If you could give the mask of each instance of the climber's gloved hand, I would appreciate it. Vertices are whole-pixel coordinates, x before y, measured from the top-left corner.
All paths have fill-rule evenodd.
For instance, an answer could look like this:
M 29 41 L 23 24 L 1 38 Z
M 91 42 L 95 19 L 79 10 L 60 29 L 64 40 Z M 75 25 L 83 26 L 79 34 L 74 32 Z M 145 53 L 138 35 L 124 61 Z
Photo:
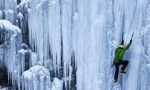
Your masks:
M 132 39 L 131 38 L 130 43 L 132 43 Z

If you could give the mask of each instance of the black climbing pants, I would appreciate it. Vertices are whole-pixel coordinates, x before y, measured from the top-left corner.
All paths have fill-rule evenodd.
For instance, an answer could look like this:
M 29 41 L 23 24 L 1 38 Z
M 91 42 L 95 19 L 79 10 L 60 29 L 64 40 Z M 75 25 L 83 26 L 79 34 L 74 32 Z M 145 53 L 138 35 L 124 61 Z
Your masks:
M 117 80 L 118 78 L 119 70 L 119 66 L 122 65 L 123 65 L 121 68 L 121 70 L 125 70 L 126 66 L 127 68 L 128 62 L 127 60 L 123 60 L 125 61 L 121 61 L 120 63 L 115 63 L 116 70 L 115 73 L 114 79 Z

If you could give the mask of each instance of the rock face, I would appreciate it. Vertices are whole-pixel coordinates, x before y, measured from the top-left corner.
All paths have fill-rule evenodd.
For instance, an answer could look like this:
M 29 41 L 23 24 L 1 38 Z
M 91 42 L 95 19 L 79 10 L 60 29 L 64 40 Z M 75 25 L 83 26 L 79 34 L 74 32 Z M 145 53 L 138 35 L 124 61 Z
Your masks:
M 3 85 L 7 85 L 8 83 L 8 75 L 6 65 L 2 64 L 0 66 L 0 86 Z

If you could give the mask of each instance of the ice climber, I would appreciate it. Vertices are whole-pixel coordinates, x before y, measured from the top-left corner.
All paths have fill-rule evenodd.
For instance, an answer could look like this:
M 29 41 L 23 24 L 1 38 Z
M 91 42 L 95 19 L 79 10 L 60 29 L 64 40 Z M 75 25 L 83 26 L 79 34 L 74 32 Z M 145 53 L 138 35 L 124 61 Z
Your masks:
M 127 67 L 128 63 L 128 61 L 127 60 L 123 60 L 123 58 L 125 51 L 127 51 L 129 48 L 132 42 L 132 37 L 130 41 L 127 45 L 128 46 L 124 46 L 124 40 L 122 40 L 122 41 L 118 48 L 116 48 L 115 53 L 114 61 L 113 62 L 113 66 L 114 64 L 116 69 L 114 77 L 114 82 L 117 82 L 119 71 L 119 66 L 123 65 L 121 68 L 120 73 L 126 74 L 124 73 L 126 73 L 125 68 Z

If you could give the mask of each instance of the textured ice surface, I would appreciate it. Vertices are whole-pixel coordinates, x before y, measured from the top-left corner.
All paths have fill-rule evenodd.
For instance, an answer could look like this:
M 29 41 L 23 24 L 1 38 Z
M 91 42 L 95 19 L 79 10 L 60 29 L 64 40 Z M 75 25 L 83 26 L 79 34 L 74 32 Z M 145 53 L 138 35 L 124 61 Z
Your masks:
M 9 81 L 10 79 L 13 85 L 16 79 L 17 81 L 16 73 L 16 69 L 17 67 L 15 65 L 17 60 L 16 59 L 16 54 L 17 54 L 19 49 L 21 48 L 22 38 L 21 30 L 16 26 L 10 23 L 9 21 L 5 20 L 0 20 L 0 28 L 1 32 L 0 34 L 3 35 L 3 41 L 4 39 L 3 43 L 4 42 L 1 47 L 2 53 L 1 51 L 2 56 L 0 57 L 3 57 L 3 61 L 5 64 L 7 68 L 8 71 Z
M 24 72 L 23 71 L 22 80 L 22 90 L 50 90 L 51 86 L 50 75 L 49 70 L 44 67 L 45 66 L 41 66 L 35 65 L 37 66 L 32 67 L 28 70 Z
M 0 0 L 0 6 L 1 11 L 0 14 L 0 18 L 9 20 L 12 23 L 18 25 L 22 32 L 25 39 L 29 38 L 29 47 L 31 50 L 27 50 L 22 49 L 19 51 L 21 44 L 21 33 L 18 28 L 12 25 L 7 21 L 0 21 L 0 30 L 11 32 L 6 35 L 4 45 L 7 46 L 8 50 L 3 50 L 4 48 L 0 49 L 0 51 L 5 51 L 0 53 L 1 54 L 5 54 L 5 62 L 8 68 L 9 78 L 13 83 L 21 80 L 18 80 L 20 76 L 16 76 L 17 70 L 21 74 L 25 69 L 24 65 L 26 61 L 24 60 L 26 51 L 29 51 L 30 55 L 29 60 L 29 65 L 31 68 L 23 73 L 23 79 L 22 81 L 23 89 L 28 90 L 42 90 L 47 89 L 49 90 L 51 86 L 53 89 L 58 88 L 62 89 L 62 81 L 55 78 L 53 84 L 44 85 L 46 84 L 43 82 L 50 82 L 51 77 L 50 76 L 46 79 L 42 79 L 47 76 L 47 71 L 51 71 L 54 77 L 58 77 L 63 80 L 65 90 L 77 89 L 78 90 L 146 90 L 150 90 L 150 81 L 149 77 L 150 71 L 149 67 L 150 61 L 150 4 L 150 0 L 21 0 L 21 3 L 17 5 L 17 0 Z M 114 70 L 111 66 L 114 57 L 114 53 L 115 49 L 119 44 L 122 38 L 122 33 L 124 32 L 123 38 L 125 41 L 125 45 L 129 42 L 132 34 L 134 32 L 133 42 L 129 50 L 125 54 L 124 58 L 130 62 L 127 68 L 127 74 L 123 76 L 119 75 L 119 83 L 112 88 L 112 81 L 114 73 Z M 21 82 L 18 82 L 17 86 L 20 86 Z M 19 57 L 16 60 L 16 54 Z M 54 87 L 56 83 L 57 87 Z M 32 78 L 34 74 L 34 78 Z
M 63 90 L 63 81 L 56 78 L 54 78 L 52 85 L 52 86 L 51 90 Z
M 146 18 L 148 12 L 147 8 L 149 1 L 144 0 L 122 0 L 124 1 L 116 0 L 87 0 L 89 1 L 81 0 L 48 0 L 42 0 L 44 1 L 36 0 L 37 1 L 30 0 L 30 3 L 27 3 L 26 6 L 30 5 L 29 20 L 28 18 L 29 28 L 29 41 L 32 50 L 34 50 L 37 54 L 38 64 L 44 66 L 45 62 L 50 62 L 52 59 L 52 64 L 55 72 L 55 76 L 61 75 L 60 70 L 63 66 L 63 75 L 66 90 L 71 87 L 72 73 L 75 71 L 76 76 L 76 85 L 77 90 L 110 90 L 111 88 L 111 82 L 110 82 L 113 78 L 113 74 L 114 70 L 110 67 L 112 63 L 115 48 L 118 46 L 121 40 L 122 32 L 124 32 L 125 45 L 129 42 L 129 41 L 133 32 L 134 32 L 133 44 L 126 54 L 124 58 L 125 59 L 129 60 L 130 63 L 127 70 L 127 74 L 122 79 L 123 84 L 121 88 L 123 90 L 135 90 L 141 88 L 142 84 L 138 83 L 141 82 L 145 79 L 138 79 L 142 74 L 138 71 L 144 72 L 139 68 L 144 67 L 141 63 L 142 58 L 144 59 L 143 45 L 142 36 L 143 27 L 145 27 Z M 74 68 L 72 62 L 75 61 L 75 69 Z M 115 90 L 120 89 L 120 87 L 116 87 Z M 76 59 L 72 59 L 73 56 Z M 143 88 L 145 90 L 148 88 Z M 69 85 L 69 88 L 66 87 Z

